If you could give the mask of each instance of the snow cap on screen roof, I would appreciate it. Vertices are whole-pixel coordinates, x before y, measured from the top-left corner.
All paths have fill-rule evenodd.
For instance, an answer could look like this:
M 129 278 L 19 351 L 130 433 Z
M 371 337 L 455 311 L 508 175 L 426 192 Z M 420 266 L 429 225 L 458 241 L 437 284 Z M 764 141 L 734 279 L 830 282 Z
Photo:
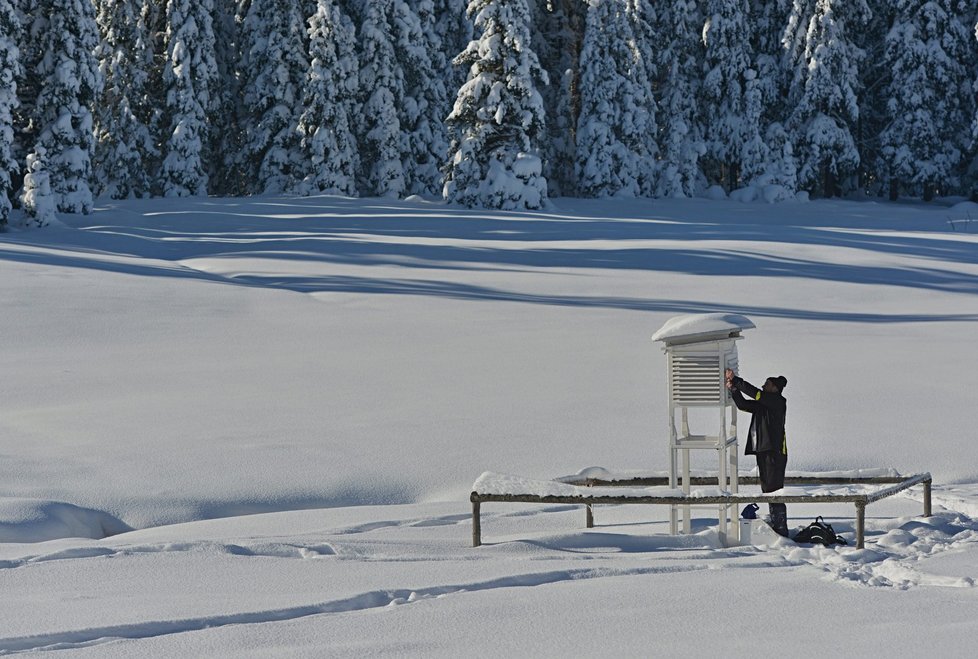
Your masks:
M 683 343 L 724 339 L 739 335 L 743 330 L 755 328 L 753 322 L 743 315 L 724 313 L 709 313 L 707 314 L 687 314 L 670 318 L 652 337 L 652 341 L 662 341 L 668 344 Z

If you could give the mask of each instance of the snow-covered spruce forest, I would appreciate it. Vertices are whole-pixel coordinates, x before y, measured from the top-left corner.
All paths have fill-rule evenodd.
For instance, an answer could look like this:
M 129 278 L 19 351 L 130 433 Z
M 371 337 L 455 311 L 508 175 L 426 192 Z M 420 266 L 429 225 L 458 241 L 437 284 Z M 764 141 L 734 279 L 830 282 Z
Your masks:
M 821 197 L 858 194 L 888 196 L 975 195 L 978 190 L 978 4 L 970 0 L 354 0 L 0 0 L 0 223 L 19 205 L 28 224 L 44 225 L 58 213 L 89 213 L 95 198 L 283 193 L 376 196 L 443 195 L 452 203 L 499 208 L 537 208 L 551 195 L 681 197 L 722 191 L 774 201 L 806 193 Z

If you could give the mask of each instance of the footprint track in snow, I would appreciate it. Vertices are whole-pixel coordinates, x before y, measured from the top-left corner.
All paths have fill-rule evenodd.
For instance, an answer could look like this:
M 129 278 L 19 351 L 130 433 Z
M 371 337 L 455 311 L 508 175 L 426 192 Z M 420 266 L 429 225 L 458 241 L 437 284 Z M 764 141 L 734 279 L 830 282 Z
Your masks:
M 145 639 L 230 626 L 289 621 L 312 616 L 355 612 L 395 606 L 494 589 L 535 587 L 565 582 L 614 577 L 680 573 L 711 569 L 706 564 L 664 567 L 571 569 L 515 575 L 466 584 L 430 587 L 418 589 L 375 590 L 350 597 L 315 604 L 270 610 L 227 614 L 175 620 L 167 620 L 51 632 L 28 636 L 0 638 L 0 654 L 88 647 L 113 641 Z
M 943 513 L 927 518 L 910 518 L 902 520 L 891 528 L 868 533 L 866 548 L 861 550 L 847 547 L 829 547 L 797 545 L 784 552 L 785 559 L 807 563 L 824 571 L 831 579 L 855 585 L 891 588 L 905 590 L 920 586 L 955 588 L 972 588 L 978 585 L 973 577 L 950 577 L 927 572 L 927 559 L 950 552 L 971 551 L 978 553 L 978 522 L 961 513 Z
M 0 561 L 0 569 L 11 569 L 44 562 L 130 556 L 141 554 L 207 552 L 237 556 L 291 559 L 312 559 L 336 556 L 337 552 L 333 545 L 323 542 L 308 545 L 270 542 L 247 545 L 229 543 L 203 542 L 187 542 L 113 547 L 82 547 L 65 549 L 47 554 L 28 556 L 18 559 Z
M 336 535 L 350 535 L 361 534 L 383 529 L 413 527 L 434 527 L 471 524 L 471 514 L 454 514 L 450 515 L 400 520 L 377 521 L 340 528 L 329 533 Z

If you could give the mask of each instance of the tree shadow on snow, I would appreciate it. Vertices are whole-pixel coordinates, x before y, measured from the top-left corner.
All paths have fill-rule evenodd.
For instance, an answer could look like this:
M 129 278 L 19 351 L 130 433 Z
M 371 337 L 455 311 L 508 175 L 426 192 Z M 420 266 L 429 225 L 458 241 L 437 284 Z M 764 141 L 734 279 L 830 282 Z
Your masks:
M 975 242 L 936 233 L 919 214 L 894 220 L 884 235 L 876 225 L 887 215 L 869 207 L 861 219 L 856 202 L 829 219 L 818 215 L 838 207 L 813 204 L 787 205 L 777 216 L 769 207 L 759 216 L 754 205 L 715 205 L 689 200 L 682 219 L 670 218 L 670 209 L 650 201 L 617 203 L 559 199 L 556 210 L 534 213 L 472 211 L 433 203 L 331 198 L 271 198 L 144 200 L 104 209 L 89 217 L 68 216 L 75 228 L 11 233 L 0 238 L 0 259 L 66 267 L 89 268 L 141 276 L 183 277 L 308 293 L 371 293 L 680 313 L 715 311 L 802 319 L 865 322 L 975 321 L 978 313 L 942 314 L 891 314 L 825 312 L 758 305 L 743 306 L 652 298 L 530 294 L 430 277 L 430 271 L 508 271 L 614 269 L 727 277 L 775 277 L 904 287 L 970 295 L 978 294 L 978 278 L 959 267 L 978 264 Z M 428 271 L 427 278 L 300 274 L 248 274 L 221 276 L 193 268 L 193 259 L 261 259 L 349 266 L 391 266 Z M 844 248 L 881 255 L 932 260 L 927 266 L 900 265 L 863 254 L 849 264 L 850 252 L 834 252 L 834 263 L 806 257 L 804 246 Z M 606 212 L 628 212 L 626 217 L 602 217 Z M 783 246 L 765 253 L 766 245 L 775 243 Z M 785 251 L 783 243 L 803 247 Z

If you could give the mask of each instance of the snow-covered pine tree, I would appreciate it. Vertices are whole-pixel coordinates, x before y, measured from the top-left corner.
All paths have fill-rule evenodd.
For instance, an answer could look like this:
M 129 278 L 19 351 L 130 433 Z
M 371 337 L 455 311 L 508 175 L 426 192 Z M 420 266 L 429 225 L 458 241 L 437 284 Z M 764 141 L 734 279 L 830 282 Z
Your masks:
M 696 99 L 700 97 L 702 50 L 703 46 L 699 31 L 703 23 L 698 4 L 693 0 L 667 0 L 659 9 L 653 25 L 659 50 L 657 65 L 658 83 L 658 95 L 657 102 L 662 118 L 659 124 L 658 142 L 661 156 L 656 196 L 671 197 L 692 197 L 704 184 L 699 162 L 705 150 L 701 117 Z
M 581 110 L 577 133 L 577 186 L 582 195 L 591 197 L 638 196 L 649 191 L 652 187 L 644 182 L 650 180 L 655 165 L 654 156 L 645 138 L 655 135 L 654 120 L 654 102 L 651 98 L 651 85 L 633 27 L 628 0 L 589 0 L 590 7 L 581 58 Z
M 151 175 L 147 168 L 159 155 L 150 126 L 155 109 L 147 95 L 147 84 L 153 65 L 152 43 L 140 15 L 142 0 L 100 0 L 96 17 L 102 38 L 96 53 L 104 83 L 103 96 L 96 110 L 95 125 L 96 144 L 93 163 L 95 192 L 117 199 L 149 196 Z
M 443 76 L 448 93 L 446 114 L 442 116 L 443 122 L 451 108 L 456 92 L 466 80 L 467 72 L 465 68 L 454 64 L 454 60 L 466 47 L 473 35 L 473 25 L 466 17 L 467 0 L 433 0 L 435 23 L 436 41 L 442 45 L 440 54 L 432 56 L 434 66 L 443 66 Z
M 158 196 L 163 194 L 163 159 L 165 155 L 167 133 L 169 119 L 167 107 L 167 84 L 164 79 L 164 73 L 167 61 L 166 47 L 167 23 L 167 4 L 156 0 L 139 0 L 141 4 L 139 19 L 142 33 L 147 41 L 147 48 L 149 52 L 148 75 L 144 85 L 145 100 L 144 105 L 151 113 L 147 120 L 148 129 L 153 139 L 154 149 L 151 157 L 147 156 L 147 161 L 144 165 L 150 177 L 150 196 Z
M 300 148 L 296 128 L 304 80 L 309 68 L 305 30 L 304 0 L 253 0 L 244 24 L 243 48 L 248 51 L 248 65 L 244 72 L 243 98 L 246 110 L 245 123 L 241 128 L 245 136 L 245 164 L 256 185 L 255 192 L 279 193 L 293 186 L 299 179 L 296 172 L 300 167 Z
M 887 94 L 888 124 L 882 135 L 883 155 L 890 181 L 891 198 L 896 198 L 900 189 L 930 201 L 937 192 L 948 193 L 957 189 L 965 144 L 961 137 L 973 109 L 967 102 L 975 71 L 968 65 L 973 36 L 961 21 L 960 6 L 958 0 L 897 0 L 897 20 L 887 35 L 885 57 L 891 72 L 891 83 Z
M 783 39 L 787 28 L 792 0 L 771 0 L 751 3 L 751 14 L 754 27 L 754 41 L 753 46 L 758 85 L 762 93 L 764 109 L 762 124 L 767 124 L 783 120 L 785 112 L 783 99 L 786 95 L 788 80 Z
M 749 117 L 746 110 L 745 87 L 748 77 L 756 81 L 756 71 L 753 67 L 752 30 L 748 0 L 707 0 L 705 5 L 706 19 L 702 34 L 704 49 L 703 69 L 704 73 L 701 101 L 705 120 L 705 133 L 707 150 L 705 157 L 706 173 L 711 182 L 724 185 L 729 189 L 737 187 L 741 177 L 742 159 L 747 143 L 753 141 L 759 130 L 756 117 Z M 756 164 L 750 166 L 756 170 Z
M 445 105 L 438 116 L 442 126 L 446 149 L 438 168 L 443 171 L 444 162 L 447 157 L 450 144 L 446 120 L 452 110 L 457 93 L 466 80 L 468 74 L 467 67 L 456 64 L 455 59 L 467 46 L 473 37 L 473 25 L 466 15 L 468 0 L 433 0 L 435 23 L 434 29 L 437 36 L 437 42 L 441 44 L 440 53 L 436 56 L 432 56 L 433 66 L 439 67 L 445 87 Z M 443 188 L 444 172 L 440 171 L 440 182 Z M 435 194 L 441 194 L 441 187 Z
M 163 195 L 168 197 L 206 195 L 208 190 L 207 165 L 210 139 L 208 117 L 213 107 L 213 92 L 217 75 L 212 17 L 213 0 L 167 0 L 165 8 L 166 30 L 164 36 L 165 59 L 163 73 L 165 95 L 163 149 L 164 156 L 160 178 Z
M 781 83 L 779 91 L 782 97 L 780 112 L 772 120 L 781 122 L 789 134 L 793 143 L 797 140 L 797 127 L 792 125 L 792 119 L 796 108 L 799 104 L 805 91 L 805 68 L 810 22 L 815 10 L 815 5 L 818 0 L 776 0 L 780 3 L 786 4 L 786 14 L 782 18 L 784 24 L 777 48 L 781 55 Z
M 13 157 L 14 132 L 13 111 L 18 105 L 16 79 L 20 72 L 20 57 L 17 45 L 20 35 L 20 21 L 10 0 L 0 0 L 0 231 L 6 226 L 11 208 L 12 180 L 11 174 L 17 170 L 17 164 Z
M 762 83 L 754 69 L 748 69 L 744 75 L 743 98 L 743 142 L 741 146 L 739 155 L 740 169 L 740 178 L 743 183 L 755 183 L 769 168 L 769 160 L 768 145 L 763 137 L 761 124 L 764 110 L 764 91 Z
M 791 61 L 786 40 L 791 12 L 795 0 L 772 0 L 767 2 L 752 2 L 751 6 L 754 25 L 755 42 L 754 46 L 756 77 L 754 84 L 761 97 L 761 116 L 759 122 L 759 132 L 763 135 L 767 156 L 763 175 L 764 182 L 783 187 L 781 198 L 793 197 L 796 193 L 797 179 L 796 163 L 789 135 L 785 131 L 784 123 L 790 113 L 787 103 L 791 81 L 790 68 Z
M 16 44 L 20 55 L 20 70 L 16 80 L 16 87 L 18 102 L 13 110 L 14 141 L 13 148 L 13 157 L 18 166 L 14 178 L 13 189 L 19 189 L 22 184 L 27 153 L 36 145 L 39 128 L 35 108 L 40 92 L 42 80 L 36 73 L 44 56 L 42 37 L 47 31 L 49 20 L 41 4 L 44 0 L 12 0 L 21 27 L 18 40 Z
M 246 175 L 242 165 L 243 159 L 244 136 L 239 128 L 245 124 L 246 111 L 242 99 L 241 69 L 242 59 L 242 26 L 250 5 L 250 0 L 214 0 L 213 29 L 215 37 L 215 61 L 217 68 L 215 87 L 212 93 L 215 110 L 212 114 L 209 128 L 211 157 L 208 164 L 209 193 L 237 196 L 250 192 L 254 188 L 255 179 Z
M 975 78 L 970 98 L 973 106 L 972 139 L 970 153 L 966 170 L 966 178 L 968 182 L 965 189 L 970 191 L 972 201 L 978 202 L 978 72 L 975 72 Z M 972 52 L 976 55 L 972 61 L 978 60 L 978 8 L 975 8 L 973 21 L 975 26 L 974 30 L 975 40 L 972 44 Z
M 404 94 L 403 73 L 396 60 L 393 30 L 389 20 L 395 0 L 365 0 L 360 38 L 361 44 L 360 84 L 362 107 L 359 138 L 359 149 L 363 171 L 359 179 L 365 195 L 400 197 L 406 189 L 405 173 L 401 157 L 401 128 L 397 104 Z
M 412 0 L 413 7 L 403 0 L 395 0 L 392 4 L 390 22 L 393 32 L 396 60 L 403 72 L 403 97 L 398 103 L 401 138 L 402 163 L 404 168 L 406 193 L 433 195 L 440 193 L 442 185 L 441 167 L 447 154 L 448 148 L 444 121 L 449 111 L 448 94 L 444 79 L 432 72 L 443 69 L 444 64 L 436 58 L 441 48 L 435 28 L 434 6 L 432 0 Z
M 45 161 L 46 151 L 43 146 L 37 145 L 34 150 L 26 158 L 26 170 L 21 197 L 21 204 L 29 219 L 26 225 L 36 227 L 45 227 L 56 220 L 56 202 L 55 197 L 50 187 L 50 177 L 49 170 Z
M 793 62 L 793 84 L 798 90 L 789 123 L 794 127 L 795 153 L 799 160 L 799 184 L 822 196 L 835 196 L 843 192 L 841 184 L 848 182 L 850 176 L 856 172 L 860 159 L 853 135 L 859 112 L 857 92 L 859 85 L 859 66 L 864 54 L 852 40 L 852 32 L 868 19 L 869 10 L 865 0 L 814 0 L 811 15 L 806 18 L 792 16 L 792 22 L 805 23 L 807 27 L 800 59 Z M 808 3 L 798 0 L 796 6 Z
M 577 189 L 581 195 L 588 197 L 605 197 L 617 195 L 638 196 L 637 168 L 627 148 L 616 134 L 623 111 L 620 102 L 627 81 L 618 70 L 618 64 L 627 70 L 631 57 L 627 42 L 635 40 L 625 16 L 624 0 L 588 0 L 585 34 L 580 55 L 580 81 L 581 109 L 578 119 L 575 160 Z M 621 32 L 623 25 L 627 32 Z
M 655 82 L 658 77 L 655 24 L 658 18 L 654 0 L 627 0 L 626 12 L 634 35 L 633 50 L 633 67 L 629 75 L 635 95 L 633 102 L 633 110 L 627 115 L 624 130 L 636 153 L 640 153 L 646 163 L 640 167 L 639 184 L 640 194 L 644 196 L 656 196 L 659 168 L 658 125 L 658 108 L 653 90 Z
M 448 119 L 449 128 L 453 131 L 452 156 L 446 167 L 445 199 L 467 206 L 506 209 L 538 209 L 546 203 L 547 186 L 538 152 L 538 140 L 543 137 L 545 128 L 543 103 L 536 84 L 547 84 L 547 77 L 530 46 L 529 11 L 525 0 L 471 0 L 467 12 L 481 38 L 471 42 L 457 60 L 470 66 L 468 80 L 459 90 L 454 109 Z
M 43 56 L 32 74 L 41 80 L 41 85 L 33 110 L 33 118 L 38 130 L 34 153 L 39 146 L 45 150 L 51 190 L 59 211 L 74 213 L 90 213 L 93 203 L 90 185 L 92 172 L 91 163 L 94 148 L 92 111 L 101 90 L 102 80 L 94 54 L 99 39 L 94 7 L 90 0 L 48 0 L 37 8 L 48 15 L 46 28 L 38 36 Z
M 887 34 L 894 23 L 896 4 L 893 0 L 866 0 L 872 15 L 855 37 L 856 44 L 865 54 L 860 68 L 859 103 L 860 113 L 854 136 L 860 156 L 859 177 L 859 191 L 880 196 L 886 183 L 884 173 L 889 169 L 881 150 L 881 135 L 888 123 L 887 110 L 888 97 L 892 84 L 892 68 L 888 65 L 885 55 Z
M 765 169 L 753 179 L 753 184 L 759 188 L 764 200 L 770 203 L 785 201 L 796 198 L 797 190 L 797 161 L 794 155 L 791 137 L 780 122 L 775 122 L 768 125 L 764 137 L 764 147 L 766 155 Z
M 777 0 L 779 7 L 784 4 L 783 13 L 776 19 L 784 22 L 783 30 L 780 36 L 780 42 L 778 48 L 782 51 L 784 59 L 783 65 L 786 89 L 793 95 L 794 99 L 803 91 L 795 88 L 794 83 L 798 82 L 799 68 L 805 60 L 805 53 L 809 39 L 809 30 L 811 19 L 815 12 L 815 5 L 820 0 Z
M 581 107 L 580 80 L 581 49 L 583 44 L 588 2 L 581 0 L 540 0 L 531 4 L 532 36 L 532 47 L 551 83 L 539 89 L 544 104 L 546 119 L 546 136 L 539 142 L 543 163 L 543 175 L 548 181 L 550 194 L 568 196 L 576 194 L 577 125 Z
M 317 0 L 317 10 L 309 20 L 309 54 L 310 66 L 304 87 L 303 110 L 298 122 L 302 160 L 305 174 L 295 190 L 301 194 L 327 194 L 355 196 L 357 191 L 356 178 L 359 167 L 359 156 L 351 122 L 356 111 L 356 99 L 359 92 L 358 62 L 355 49 L 356 37 L 355 28 L 350 18 L 341 12 L 334 0 Z

